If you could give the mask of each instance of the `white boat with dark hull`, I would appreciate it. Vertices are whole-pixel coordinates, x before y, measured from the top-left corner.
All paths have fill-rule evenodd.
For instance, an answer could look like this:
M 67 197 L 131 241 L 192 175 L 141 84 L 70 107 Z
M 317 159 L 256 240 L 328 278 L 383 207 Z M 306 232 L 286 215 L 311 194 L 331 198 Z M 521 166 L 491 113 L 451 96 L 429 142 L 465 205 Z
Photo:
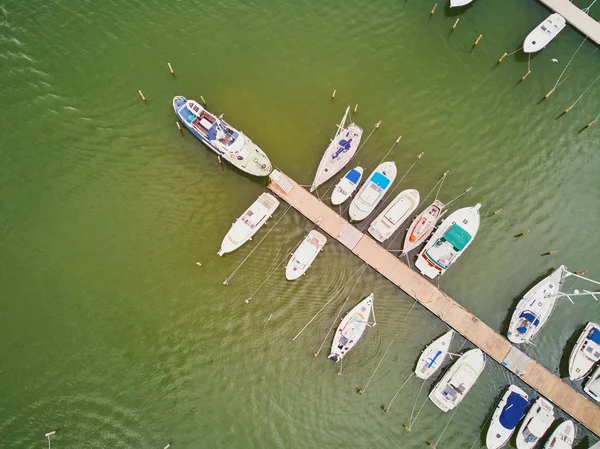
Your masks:
M 289 280 L 294 280 L 305 274 L 308 269 L 322 250 L 328 239 L 322 234 L 315 230 L 311 230 L 293 254 L 286 267 L 286 278 Z
M 406 254 L 414 249 L 424 243 L 434 230 L 435 225 L 441 216 L 445 206 L 441 201 L 436 200 L 415 218 L 408 229 L 404 242 L 403 249 L 403 253 Z
M 557 427 L 551 435 L 544 446 L 544 449 L 571 449 L 575 438 L 575 428 L 573 422 L 570 420 L 566 420 Z
M 418 191 L 414 189 L 408 189 L 399 193 L 386 208 L 383 212 L 380 213 L 370 225 L 368 231 L 378 242 L 383 242 L 389 238 L 393 233 L 397 231 L 404 221 L 408 219 L 417 208 L 420 200 L 420 196 Z
M 350 108 L 348 105 L 342 120 L 338 126 L 338 130 L 325 152 L 318 167 L 314 180 L 309 191 L 313 192 L 316 188 L 330 179 L 340 171 L 352 158 L 358 149 L 363 131 L 358 125 L 352 123 L 345 127 L 345 123 L 349 113 Z
M 449 348 L 454 334 L 454 330 L 449 330 L 426 347 L 421 354 L 415 369 L 415 374 L 417 377 L 425 380 L 429 378 L 439 370 L 448 354 Z
M 346 174 L 334 188 L 331 199 L 332 205 L 339 205 L 346 201 L 352 194 L 358 186 L 363 174 L 363 167 L 356 167 L 347 172 Z
M 507 443 L 519 422 L 525 414 L 526 409 L 529 403 L 529 397 L 523 390 L 511 384 L 494 411 L 486 437 L 486 445 L 487 449 L 498 449 L 502 447 Z
M 349 215 L 352 220 L 357 221 L 365 219 L 375 208 L 380 202 L 391 186 L 397 174 L 397 169 L 394 162 L 384 162 L 377 167 L 371 174 L 354 198 L 349 208 Z
M 553 405 L 540 396 L 533 404 L 531 408 L 525 417 L 517 434 L 516 439 L 516 443 L 517 449 L 532 449 L 541 439 L 551 426 L 555 419 Z
M 373 307 L 374 294 L 372 293 L 352 309 L 342 320 L 335 333 L 331 349 L 331 353 L 328 358 L 336 362 L 340 360 L 354 347 L 361 337 L 369 323 L 368 321 Z
M 470 245 L 477 234 L 480 223 L 480 216 L 479 211 L 482 204 L 479 203 L 474 206 L 460 209 L 452 213 L 442 222 L 437 230 L 419 254 L 416 261 L 415 265 L 423 275 L 433 279 L 439 275 L 443 275 L 446 271 L 464 252 Z
M 232 226 L 222 241 L 221 248 L 218 253 L 219 256 L 234 251 L 248 241 L 266 222 L 272 215 L 279 205 L 279 200 L 269 193 L 262 193 L 259 197 L 236 221 Z
M 475 0 L 450 0 L 450 7 L 457 7 L 464 6 L 473 2 Z
M 272 164 L 265 153 L 245 135 L 223 120 L 208 111 L 197 102 L 177 95 L 173 100 L 173 107 L 178 118 L 191 133 L 212 151 L 229 163 L 246 173 L 256 176 L 267 176 L 272 170 Z
M 485 363 L 484 355 L 480 349 L 472 349 L 463 354 L 448 370 L 430 393 L 429 398 L 438 408 L 445 412 L 453 409 L 459 405 L 476 381 L 484 369 Z
M 525 39 L 523 47 L 523 51 L 526 53 L 533 53 L 541 50 L 547 46 L 559 33 L 566 25 L 565 19 L 559 13 L 553 13 L 535 28 Z
M 595 365 L 600 359 L 600 325 L 590 322 L 584 329 L 571 353 L 569 361 L 569 372 L 570 380 L 575 381 L 583 378 L 589 374 Z
M 583 390 L 593 399 L 598 402 L 600 402 L 600 365 L 593 373 L 585 384 Z

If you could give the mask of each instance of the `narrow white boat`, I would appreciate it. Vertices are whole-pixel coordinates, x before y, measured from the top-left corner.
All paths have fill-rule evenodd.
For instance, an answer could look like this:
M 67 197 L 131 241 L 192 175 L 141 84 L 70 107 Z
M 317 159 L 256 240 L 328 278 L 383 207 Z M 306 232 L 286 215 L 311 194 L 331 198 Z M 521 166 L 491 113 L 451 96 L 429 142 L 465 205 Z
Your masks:
M 315 230 L 311 230 L 293 254 L 286 267 L 286 278 L 289 280 L 294 280 L 305 274 L 306 272 L 323 248 L 327 241 L 326 237 L 322 234 Z
M 450 0 L 450 7 L 457 7 L 464 6 L 474 1 L 472 0 Z
M 341 321 L 334 336 L 331 349 L 331 353 L 328 358 L 336 362 L 340 360 L 354 347 L 361 337 L 369 323 L 368 322 L 373 306 L 374 295 L 372 293 L 352 309 Z
M 448 268 L 460 257 L 472 242 L 477 233 L 480 223 L 480 216 L 479 211 L 481 204 L 479 203 L 474 206 L 460 209 L 451 214 L 442 222 L 437 230 L 419 254 L 415 264 L 421 273 L 433 279 L 439 275 L 443 275 Z
M 436 200 L 416 217 L 410 226 L 406 235 L 403 247 L 403 253 L 405 254 L 419 246 L 431 235 L 438 220 L 441 216 L 445 206 L 441 201 Z
M 533 404 L 531 408 L 525 417 L 516 437 L 516 443 L 517 449 L 532 449 L 541 439 L 555 420 L 554 410 L 552 404 L 540 396 Z
M 575 438 L 575 428 L 573 422 L 570 420 L 566 420 L 557 427 L 548 440 L 544 446 L 544 449 L 571 449 Z
M 454 334 L 454 330 L 449 330 L 426 347 L 421 354 L 415 369 L 415 374 L 417 377 L 426 380 L 439 370 L 447 355 Z
M 526 409 L 529 403 L 529 397 L 523 390 L 514 385 L 510 385 L 494 411 L 486 437 L 486 447 L 489 449 L 498 449 L 502 447 L 507 443 L 519 422 L 525 414 Z
M 584 329 L 571 353 L 569 361 L 569 372 L 570 380 L 575 381 L 583 378 L 588 375 L 595 365 L 600 359 L 600 325 L 590 322 Z
M 363 174 L 363 167 L 357 167 L 350 170 L 340 181 L 334 188 L 331 200 L 333 205 L 339 205 L 346 201 L 352 194 L 358 186 Z
M 444 375 L 431 392 L 428 398 L 439 408 L 445 412 L 453 409 L 458 406 L 474 384 L 484 369 L 485 363 L 484 355 L 480 349 L 472 349 L 463 354 L 450 368 Z
M 318 168 L 310 190 L 312 192 L 319 186 L 330 179 L 340 171 L 351 159 L 357 151 L 362 136 L 363 130 L 357 124 L 351 123 L 348 127 L 344 127 L 349 113 L 350 108 L 348 105 L 342 120 L 338 126 L 338 129 L 333 139 L 325 151 Z
M 418 191 L 414 189 L 408 189 L 399 193 L 386 208 L 383 212 L 380 213 L 370 225 L 368 231 L 374 238 L 380 242 L 384 242 L 400 227 L 403 222 L 411 216 L 418 206 L 420 200 L 420 196 Z
M 232 226 L 222 241 L 221 248 L 218 253 L 219 256 L 234 251 L 248 241 L 266 222 L 272 215 L 280 203 L 274 196 L 269 193 L 262 193 L 259 197 L 236 221 Z
M 565 20 L 559 13 L 553 13 L 536 27 L 525 39 L 523 46 L 523 51 L 526 53 L 533 53 L 541 50 L 549 44 L 567 24 Z
M 600 442 L 598 442 L 592 446 L 589 447 L 589 449 L 600 449 Z
M 382 199 L 391 186 L 397 174 L 397 169 L 394 162 L 384 162 L 377 167 L 372 173 L 354 198 L 349 209 L 349 215 L 352 220 L 357 221 L 363 220 L 372 212 Z
M 507 334 L 509 340 L 514 343 L 529 343 L 532 339 L 548 320 L 555 306 L 560 289 L 564 278 L 567 273 L 565 266 L 560 266 L 557 270 L 542 280 L 526 293 L 518 303 L 512 316 Z
M 583 389 L 589 396 L 596 401 L 600 403 L 600 365 L 590 377 L 586 383 Z

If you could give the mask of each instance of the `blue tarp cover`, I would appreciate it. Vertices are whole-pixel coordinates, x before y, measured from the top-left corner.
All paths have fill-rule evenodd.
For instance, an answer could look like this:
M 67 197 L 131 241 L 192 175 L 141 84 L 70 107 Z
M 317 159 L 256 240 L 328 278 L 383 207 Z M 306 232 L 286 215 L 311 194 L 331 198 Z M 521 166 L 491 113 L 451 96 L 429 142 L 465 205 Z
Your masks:
M 539 324 L 539 318 L 538 318 L 532 314 L 534 313 L 532 313 L 528 311 L 521 313 L 520 318 L 524 318 L 525 319 L 529 322 L 533 324 L 534 326 L 538 326 Z
M 600 345 L 600 331 L 596 328 L 592 328 L 588 335 L 588 338 L 595 343 Z
M 383 189 L 386 189 L 390 183 L 390 180 L 382 174 L 378 172 L 375 172 L 371 178 L 371 182 L 372 182 Z
M 528 402 L 525 398 L 512 391 L 507 400 L 507 402 L 502 411 L 499 420 L 501 425 L 505 428 L 510 430 L 514 429 L 525 413 Z
M 472 238 L 470 234 L 457 224 L 455 222 L 451 227 L 444 236 L 444 239 L 450 243 L 458 251 L 462 251 Z
M 345 177 L 350 181 L 355 184 L 358 182 L 361 176 L 361 173 L 355 169 L 352 169 Z

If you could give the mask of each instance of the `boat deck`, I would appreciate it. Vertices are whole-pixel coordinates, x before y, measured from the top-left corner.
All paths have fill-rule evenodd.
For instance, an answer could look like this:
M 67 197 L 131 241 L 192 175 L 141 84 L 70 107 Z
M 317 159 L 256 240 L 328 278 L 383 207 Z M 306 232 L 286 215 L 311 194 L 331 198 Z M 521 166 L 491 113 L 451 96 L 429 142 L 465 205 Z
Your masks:
M 563 16 L 568 23 L 597 44 L 600 45 L 600 24 L 574 4 L 567 0 L 539 0 L 540 2 L 553 11 L 558 13 Z
M 368 236 L 359 231 L 333 210 L 280 171 L 276 170 L 270 176 L 269 189 L 332 237 L 336 239 L 369 265 L 486 353 L 492 358 L 520 376 L 522 380 L 597 435 L 600 435 L 600 408 L 576 391 L 534 360 L 529 359 L 506 339 L 416 272 Z

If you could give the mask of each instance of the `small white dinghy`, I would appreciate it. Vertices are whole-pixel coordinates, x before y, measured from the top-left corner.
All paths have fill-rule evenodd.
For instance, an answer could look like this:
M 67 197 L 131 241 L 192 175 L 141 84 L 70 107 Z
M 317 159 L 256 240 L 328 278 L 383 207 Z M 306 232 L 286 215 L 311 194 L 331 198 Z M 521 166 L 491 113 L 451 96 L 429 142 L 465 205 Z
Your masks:
M 450 0 L 450 7 L 457 7 L 464 6 L 474 1 L 472 0 Z
M 439 370 L 447 355 L 454 334 L 454 330 L 449 330 L 426 347 L 421 354 L 415 369 L 415 374 L 417 377 L 425 380 L 429 378 Z
M 443 275 L 446 271 L 464 252 L 472 242 L 478 231 L 480 220 L 479 210 L 482 205 L 479 203 L 474 206 L 460 209 L 452 213 L 442 222 L 437 230 L 419 254 L 416 261 L 415 265 L 423 275 L 433 279 L 439 275 Z
M 361 337 L 369 323 L 368 322 L 373 306 L 374 295 L 372 293 L 352 309 L 341 321 L 334 336 L 331 349 L 331 354 L 327 357 L 336 362 L 340 360 L 354 347 Z
M 346 201 L 352 194 L 358 186 L 363 174 L 363 167 L 357 167 L 352 169 L 341 179 L 339 183 L 335 185 L 331 199 L 332 205 L 339 205 Z
M 519 422 L 525 414 L 526 409 L 529 403 L 529 397 L 523 390 L 514 385 L 510 385 L 494 411 L 486 437 L 486 447 L 489 449 L 499 449 L 507 443 Z
M 588 375 L 595 365 L 600 359 L 600 325 L 590 322 L 584 329 L 571 353 L 569 361 L 569 372 L 570 380 L 575 381 L 583 378 Z
M 384 162 L 375 169 L 361 188 L 351 203 L 349 210 L 349 215 L 352 220 L 357 221 L 363 220 L 372 212 L 382 199 L 391 186 L 397 174 L 397 169 L 394 162 Z
M 549 44 L 559 33 L 566 25 L 565 19 L 559 13 L 553 13 L 535 28 L 525 39 L 523 47 L 523 51 L 526 53 L 533 53 L 541 50 Z
M 330 179 L 340 171 L 351 159 L 357 151 L 362 136 L 363 130 L 353 122 L 345 128 L 345 123 L 349 113 L 350 107 L 348 105 L 342 120 L 338 126 L 338 130 L 325 152 L 318 167 L 314 180 L 309 191 L 312 192 L 319 186 Z
M 590 377 L 586 383 L 583 390 L 593 399 L 598 402 L 600 402 L 600 365 Z
M 380 213 L 370 225 L 368 231 L 377 241 L 382 242 L 388 239 L 417 208 L 420 200 L 420 196 L 418 191 L 414 189 L 408 189 L 399 193 L 386 208 L 383 212 Z
M 548 440 L 545 445 L 543 449 L 571 449 L 575 438 L 575 428 L 573 422 L 570 420 L 566 420 L 557 427 Z
M 472 349 L 463 354 L 448 370 L 430 393 L 429 398 L 438 408 L 445 412 L 453 409 L 459 405 L 476 381 L 484 369 L 485 363 L 484 355 L 480 349 Z
M 323 248 L 327 241 L 326 237 L 317 231 L 312 229 L 292 255 L 292 256 L 286 267 L 286 278 L 289 280 L 294 280 L 305 274 L 306 272 Z
M 533 404 L 531 408 L 525 417 L 516 437 L 516 443 L 517 449 L 532 449 L 536 444 L 545 434 L 555 420 L 554 410 L 552 404 L 540 396 Z
M 436 200 L 414 219 L 407 232 L 404 242 L 403 249 L 403 253 L 406 254 L 422 244 L 431 235 L 438 220 L 441 216 L 445 206 L 441 201 Z
M 237 249 L 249 240 L 251 240 L 252 236 L 261 228 L 272 215 L 280 203 L 274 196 L 269 193 L 262 193 L 259 197 L 236 221 L 232 226 L 222 241 L 221 248 L 218 253 L 219 256 L 233 251 Z

